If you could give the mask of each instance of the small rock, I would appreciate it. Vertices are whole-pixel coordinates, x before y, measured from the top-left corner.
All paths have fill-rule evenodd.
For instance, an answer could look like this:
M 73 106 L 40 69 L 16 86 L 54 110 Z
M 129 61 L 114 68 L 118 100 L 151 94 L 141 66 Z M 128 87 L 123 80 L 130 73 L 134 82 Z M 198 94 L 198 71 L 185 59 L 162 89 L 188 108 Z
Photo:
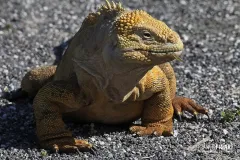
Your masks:
M 223 131 L 224 135 L 228 134 L 228 131 L 225 129 L 223 129 Z
M 113 158 L 113 154 L 111 153 L 109 153 L 108 156 L 109 158 Z
M 204 127 L 202 131 L 205 133 L 208 133 L 208 130 L 205 128 Z
M 189 40 L 189 36 L 185 34 L 182 34 L 182 37 L 184 41 L 188 41 Z
M 213 110 L 211 109 L 208 110 L 209 117 L 212 117 L 213 113 Z
M 102 141 L 99 142 L 100 145 L 104 145 L 105 143 Z
M 173 133 L 173 136 L 176 137 L 177 137 L 178 133 L 178 131 L 176 129 Z

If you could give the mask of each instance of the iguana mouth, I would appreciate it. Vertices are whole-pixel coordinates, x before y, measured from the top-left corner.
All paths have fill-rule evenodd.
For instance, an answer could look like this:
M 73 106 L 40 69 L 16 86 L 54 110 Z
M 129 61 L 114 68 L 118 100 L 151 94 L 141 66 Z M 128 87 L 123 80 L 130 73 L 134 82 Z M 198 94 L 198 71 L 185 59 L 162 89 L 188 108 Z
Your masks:
M 181 55 L 182 49 L 152 49 L 152 50 L 137 48 L 128 48 L 123 50 L 125 52 L 135 52 L 133 51 L 147 52 L 156 54 L 163 53 L 167 54 L 170 53 L 175 53 L 180 52 Z
M 182 60 L 181 59 L 179 56 L 181 55 L 182 51 L 182 49 L 175 49 L 175 50 L 173 49 L 169 50 L 171 49 L 166 49 L 162 50 L 156 49 L 151 50 L 136 48 L 137 49 L 129 48 L 127 49 L 125 49 L 124 52 L 141 52 L 141 53 L 154 56 L 159 57 L 167 56 L 167 57 L 171 56 L 178 60 Z
M 173 55 L 180 56 L 182 52 L 183 51 L 172 51 L 168 52 L 170 51 L 164 52 L 160 52 L 152 51 L 148 51 L 150 54 L 155 55 L 161 54 L 161 56 L 164 55 Z
M 155 56 L 158 57 L 171 56 L 175 58 L 177 60 L 182 61 L 182 58 L 181 60 L 180 56 L 182 52 L 183 51 L 177 51 L 173 52 L 150 52 L 150 54 Z

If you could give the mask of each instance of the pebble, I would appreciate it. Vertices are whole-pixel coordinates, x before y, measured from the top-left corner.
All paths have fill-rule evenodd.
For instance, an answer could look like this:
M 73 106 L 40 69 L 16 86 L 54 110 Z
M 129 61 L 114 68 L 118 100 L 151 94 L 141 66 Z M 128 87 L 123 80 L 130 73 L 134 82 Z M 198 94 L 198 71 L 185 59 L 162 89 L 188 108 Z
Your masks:
M 229 132 L 225 129 L 223 129 L 223 132 L 226 136 L 228 133 Z
M 106 143 L 102 141 L 99 142 L 100 145 L 104 145 Z
M 208 130 L 205 128 L 203 128 L 203 132 L 206 133 L 208 133 Z

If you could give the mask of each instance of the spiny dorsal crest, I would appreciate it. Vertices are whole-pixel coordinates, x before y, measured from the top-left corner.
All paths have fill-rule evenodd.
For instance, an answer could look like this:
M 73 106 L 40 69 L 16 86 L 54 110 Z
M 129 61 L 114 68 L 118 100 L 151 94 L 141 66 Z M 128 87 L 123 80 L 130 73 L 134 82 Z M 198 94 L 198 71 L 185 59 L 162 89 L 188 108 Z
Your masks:
M 99 17 L 103 15 L 108 16 L 115 16 L 115 15 L 124 11 L 126 10 L 123 8 L 121 3 L 120 2 L 118 3 L 113 2 L 115 1 L 109 2 L 108 0 L 104 0 L 106 1 L 106 4 L 105 5 L 101 5 L 98 9 L 97 12 L 91 13 L 87 16 L 85 20 L 84 20 L 86 24 L 92 25 L 96 23 Z
M 118 3 L 113 2 L 115 1 L 109 2 L 108 0 L 104 0 L 106 1 L 106 5 L 101 5 L 101 7 L 99 8 L 97 13 L 101 14 L 101 12 L 116 11 L 120 12 L 125 10 L 123 9 L 125 8 L 123 8 L 121 3 L 120 2 Z

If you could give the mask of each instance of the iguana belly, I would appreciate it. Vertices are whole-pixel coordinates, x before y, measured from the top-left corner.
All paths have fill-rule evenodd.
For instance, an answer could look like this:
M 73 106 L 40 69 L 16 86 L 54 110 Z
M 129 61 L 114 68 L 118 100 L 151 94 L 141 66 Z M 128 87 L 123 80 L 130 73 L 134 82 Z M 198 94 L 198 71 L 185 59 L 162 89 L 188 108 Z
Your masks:
M 92 98 L 90 105 L 84 106 L 79 109 L 79 110 L 66 114 L 70 120 L 86 122 L 95 122 L 107 124 L 115 124 L 119 123 L 130 122 L 140 118 L 143 111 L 143 107 L 144 101 L 148 99 L 156 93 L 162 90 L 163 85 L 162 84 L 166 77 L 162 71 L 157 65 L 151 70 L 149 71 L 129 93 L 128 99 L 124 102 L 115 103 L 111 101 L 100 91 L 95 88 L 91 88 L 92 93 L 90 94 Z
M 114 104 L 110 102 L 102 101 L 102 104 L 99 100 L 98 102 L 88 106 L 82 107 L 78 110 L 70 113 L 66 113 L 65 117 L 68 119 L 68 116 L 71 121 L 84 122 L 94 122 L 108 124 L 117 124 L 131 122 L 140 118 L 143 110 L 143 101 L 129 102 L 124 103 Z

